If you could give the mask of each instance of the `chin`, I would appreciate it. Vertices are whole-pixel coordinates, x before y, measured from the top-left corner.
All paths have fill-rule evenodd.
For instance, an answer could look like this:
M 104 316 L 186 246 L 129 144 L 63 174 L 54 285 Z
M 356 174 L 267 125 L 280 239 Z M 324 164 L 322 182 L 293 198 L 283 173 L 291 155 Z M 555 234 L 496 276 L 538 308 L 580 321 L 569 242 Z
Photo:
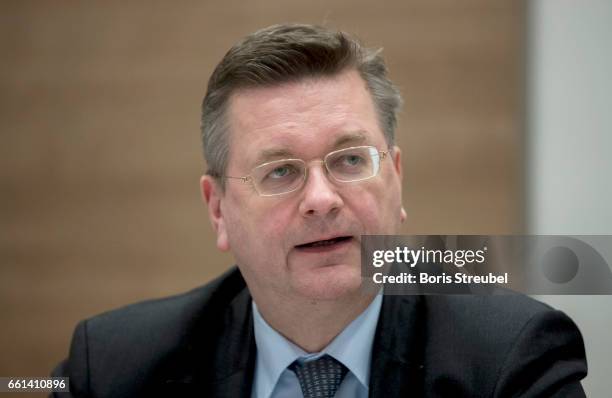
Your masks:
M 301 296 L 314 300 L 336 300 L 345 297 L 357 294 L 361 291 L 362 280 L 361 275 L 360 268 L 353 265 L 340 264 L 338 265 L 322 267 L 308 270 L 301 275 L 297 275 L 293 285 L 294 290 Z

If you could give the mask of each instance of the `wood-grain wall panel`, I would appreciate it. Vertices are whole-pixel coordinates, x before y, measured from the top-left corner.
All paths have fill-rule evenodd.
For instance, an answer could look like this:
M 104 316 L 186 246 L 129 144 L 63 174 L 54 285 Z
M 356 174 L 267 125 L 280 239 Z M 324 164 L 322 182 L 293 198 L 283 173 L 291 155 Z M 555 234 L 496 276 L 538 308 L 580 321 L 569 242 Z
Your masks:
M 522 227 L 522 112 L 524 3 L 519 1 L 389 1 L 383 5 L 364 1 L 313 2 L 257 1 L 248 3 L 233 0 L 221 2 L 1 2 L 0 7 L 0 295 L 0 376 L 45 375 L 67 352 L 71 330 L 79 319 L 132 301 L 175 293 L 199 285 L 226 269 L 232 258 L 217 252 L 204 208 L 199 203 L 198 178 L 204 168 L 199 145 L 199 106 L 209 74 L 229 46 L 246 33 L 273 23 L 297 21 L 325 24 L 354 32 L 371 46 L 382 46 L 394 80 L 401 86 L 405 100 L 397 136 L 404 155 L 404 201 L 409 217 L 404 233 L 473 233 L 518 232 Z

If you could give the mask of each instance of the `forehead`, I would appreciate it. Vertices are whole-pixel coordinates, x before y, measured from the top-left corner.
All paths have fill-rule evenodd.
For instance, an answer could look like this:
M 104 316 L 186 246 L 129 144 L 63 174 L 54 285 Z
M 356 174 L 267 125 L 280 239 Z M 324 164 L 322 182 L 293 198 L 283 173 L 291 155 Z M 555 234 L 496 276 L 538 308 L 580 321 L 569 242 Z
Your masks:
M 322 152 L 332 150 L 339 146 L 364 145 L 382 145 L 385 139 L 379 126 L 373 102 L 365 83 L 357 71 L 350 70 L 333 77 L 309 78 L 272 87 L 239 90 L 231 96 L 228 111 L 230 154 L 230 165 L 247 165 L 252 166 L 258 162 L 269 160 L 274 157 L 298 157 L 304 159 L 321 156 Z

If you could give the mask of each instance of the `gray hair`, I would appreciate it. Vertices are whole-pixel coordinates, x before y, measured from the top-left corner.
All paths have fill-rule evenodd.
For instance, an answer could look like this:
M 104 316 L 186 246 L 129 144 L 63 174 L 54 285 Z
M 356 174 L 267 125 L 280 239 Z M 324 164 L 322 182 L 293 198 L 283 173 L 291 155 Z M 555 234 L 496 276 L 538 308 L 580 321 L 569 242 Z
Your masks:
M 202 104 L 202 120 L 201 131 L 205 158 L 209 168 L 207 173 L 220 179 L 225 173 L 229 155 L 229 142 L 225 117 L 230 95 L 236 91 L 244 88 L 272 86 L 311 77 L 333 76 L 349 69 L 357 70 L 366 83 L 377 111 L 380 126 L 390 147 L 394 144 L 394 134 L 397 123 L 397 114 L 402 102 L 399 91 L 387 77 L 387 68 L 380 54 L 382 50 L 373 50 L 365 48 L 355 39 L 343 32 L 330 30 L 319 26 L 300 24 L 284 24 L 270 26 L 249 35 L 232 47 L 217 66 L 209 79 L 207 91 Z M 220 184 L 224 187 L 224 178 Z

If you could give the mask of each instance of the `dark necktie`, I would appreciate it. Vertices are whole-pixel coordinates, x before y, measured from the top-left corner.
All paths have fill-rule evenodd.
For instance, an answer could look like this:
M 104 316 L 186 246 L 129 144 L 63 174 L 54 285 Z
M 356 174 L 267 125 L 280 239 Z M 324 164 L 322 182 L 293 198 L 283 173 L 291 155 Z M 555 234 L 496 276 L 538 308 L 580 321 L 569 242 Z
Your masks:
M 304 397 L 305 398 L 333 398 L 337 390 L 348 370 L 345 366 L 329 355 L 325 355 L 318 359 L 300 364 L 296 361 L 288 368 L 296 374 L 299 381 Z

